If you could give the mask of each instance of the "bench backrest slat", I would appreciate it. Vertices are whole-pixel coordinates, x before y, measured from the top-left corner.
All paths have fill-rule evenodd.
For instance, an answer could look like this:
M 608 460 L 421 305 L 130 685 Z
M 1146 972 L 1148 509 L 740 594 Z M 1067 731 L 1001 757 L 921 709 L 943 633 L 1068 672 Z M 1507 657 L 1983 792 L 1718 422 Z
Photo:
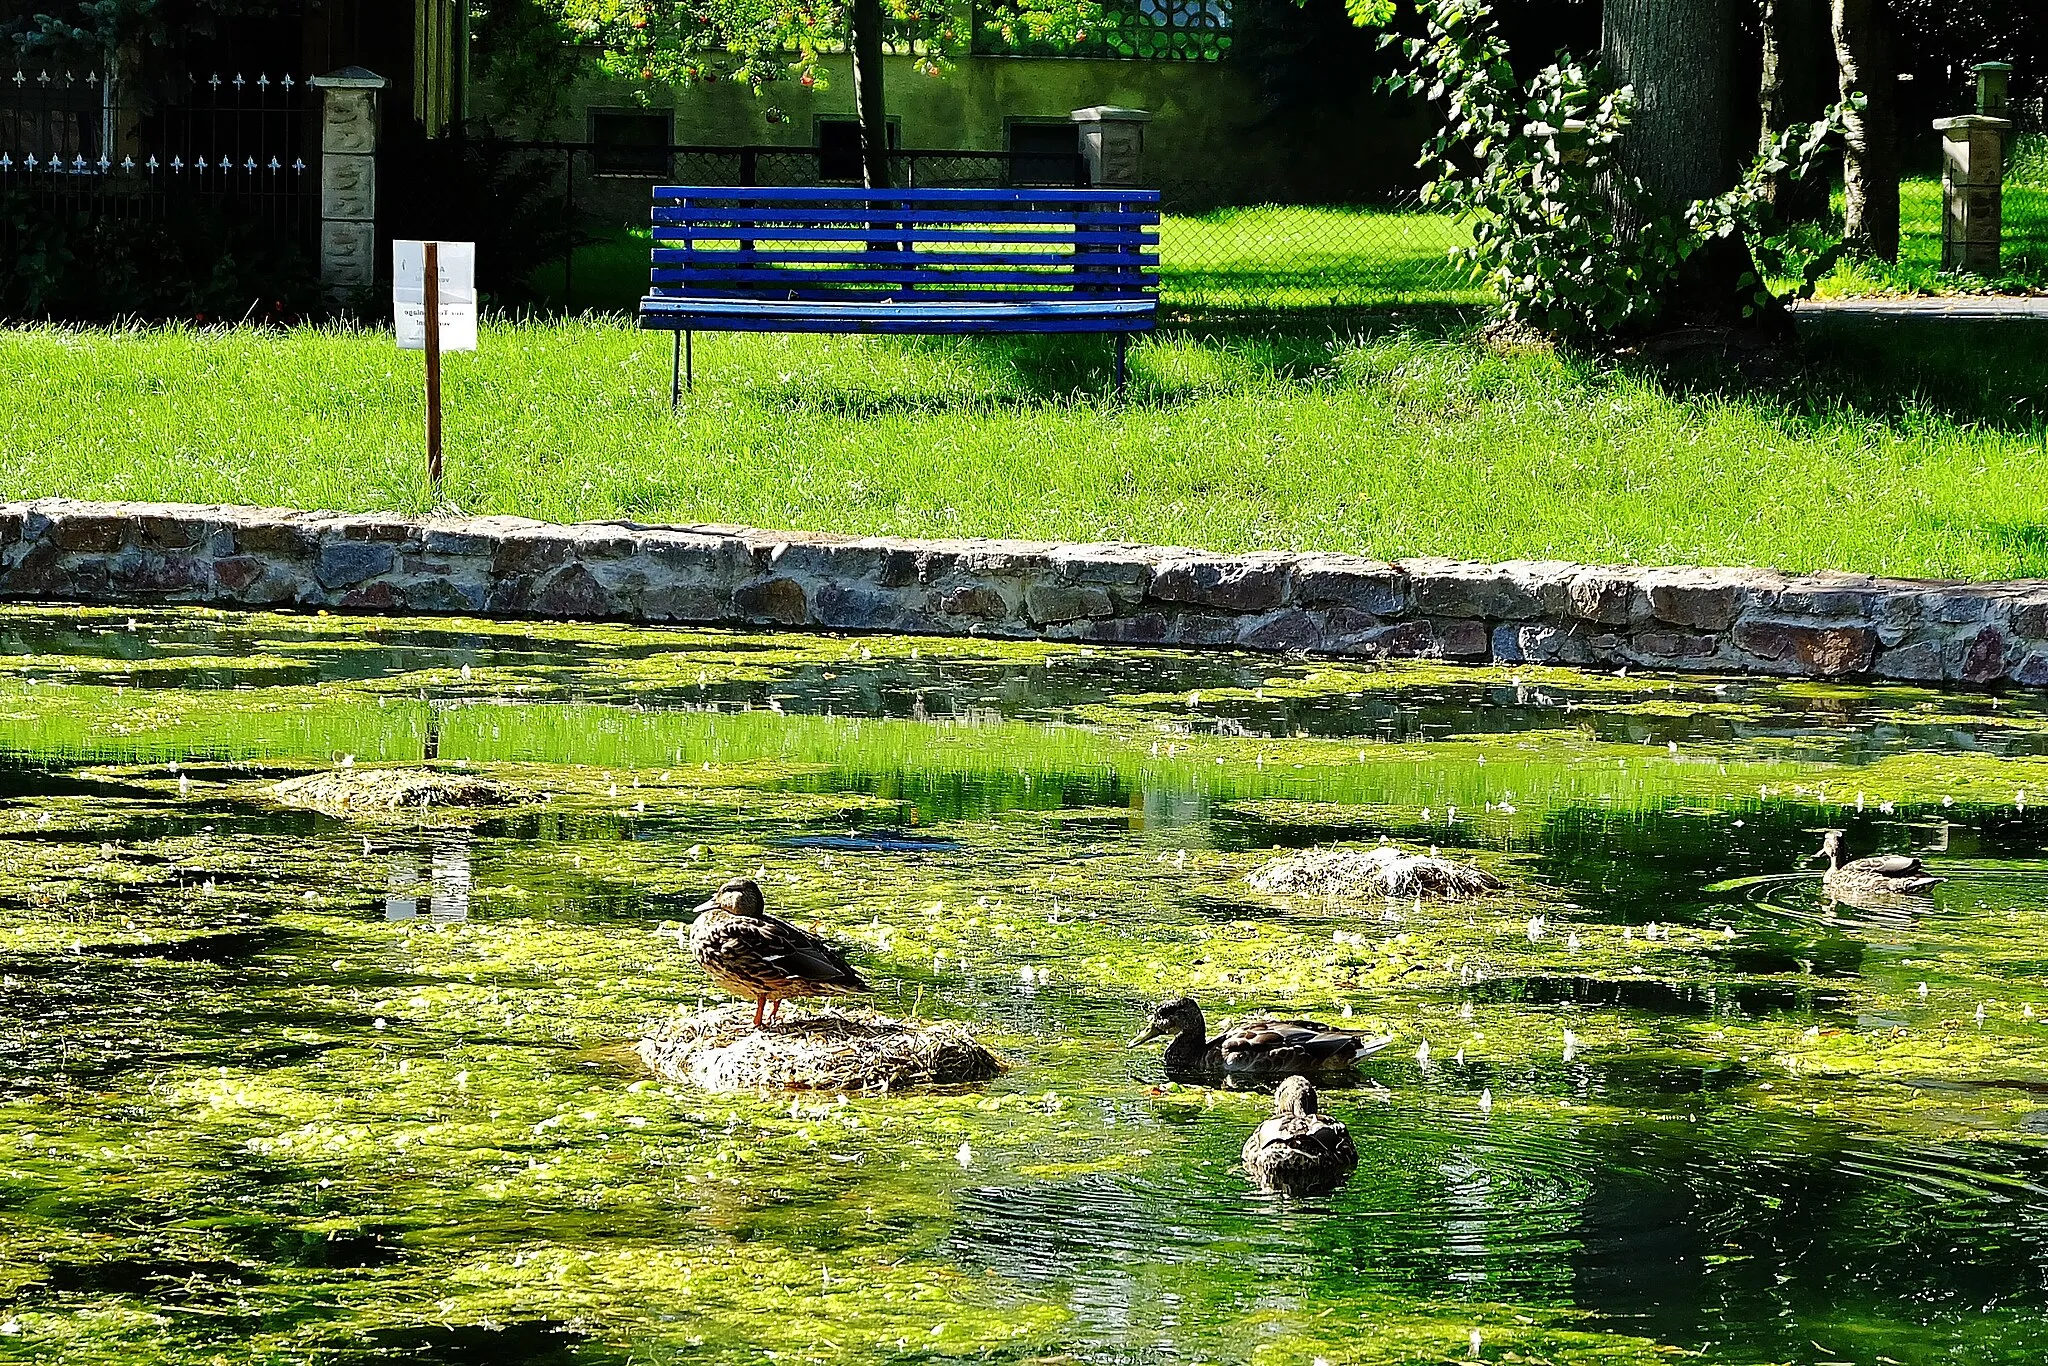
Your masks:
M 777 300 L 974 299 L 1152 299 L 1157 288 L 1159 199 L 1157 191 L 1008 189 L 868 190 L 842 188 L 658 187 L 654 192 L 650 287 L 653 297 Z

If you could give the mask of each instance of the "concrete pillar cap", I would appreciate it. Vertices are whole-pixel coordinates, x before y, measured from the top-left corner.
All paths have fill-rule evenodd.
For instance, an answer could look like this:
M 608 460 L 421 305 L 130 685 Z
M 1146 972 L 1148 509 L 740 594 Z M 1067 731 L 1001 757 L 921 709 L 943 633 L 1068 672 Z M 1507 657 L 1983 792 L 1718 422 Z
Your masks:
M 1150 122 L 1154 116 L 1151 112 L 1142 109 L 1112 106 L 1095 106 L 1071 111 L 1070 117 L 1073 122 Z
M 311 77 L 309 83 L 316 87 L 326 89 L 360 89 L 381 90 L 389 86 L 389 80 L 360 66 L 348 66 L 333 72 Z
M 1932 122 L 1932 127 L 1939 132 L 1977 130 L 2008 131 L 2014 126 L 2011 120 L 1993 116 L 1970 114 L 1937 119 Z

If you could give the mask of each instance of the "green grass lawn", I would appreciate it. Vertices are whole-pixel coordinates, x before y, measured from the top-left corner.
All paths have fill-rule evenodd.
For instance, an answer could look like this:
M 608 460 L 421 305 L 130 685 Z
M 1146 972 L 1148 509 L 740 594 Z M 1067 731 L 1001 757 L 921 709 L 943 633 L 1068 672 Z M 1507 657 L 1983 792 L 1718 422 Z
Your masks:
M 605 320 L 488 326 L 480 354 L 449 357 L 446 389 L 449 494 L 464 510 L 563 519 L 722 521 L 864 533 L 1132 539 L 1230 549 L 1313 547 L 1388 555 L 1555 556 L 1596 561 L 1743 563 L 1976 576 L 2048 574 L 2048 465 L 2043 410 L 2048 364 L 2030 332 L 1924 327 L 1840 336 L 1796 373 L 1746 385 L 1691 386 L 1644 371 L 1479 349 L 1434 315 L 1407 309 L 1400 321 L 1335 337 L 1326 327 L 1178 328 L 1135 348 L 1130 402 L 1106 400 L 1109 345 L 1097 339 L 883 339 L 716 335 L 699 338 L 699 387 L 676 414 L 667 405 L 668 339 Z M 394 351 L 388 332 L 181 330 L 130 332 L 0 330 L 0 365 L 11 381 L 0 419 L 0 484 L 10 496 L 181 499 L 356 509 L 422 509 L 419 355 Z
M 1943 273 L 1941 269 L 1942 188 L 1938 179 L 1913 178 L 1901 183 L 1901 233 L 1899 259 L 1896 263 L 1845 260 L 1820 283 L 1817 293 L 1824 297 L 1900 293 L 1952 293 L 1960 290 L 2037 291 L 2048 289 L 2048 185 L 2009 180 L 2003 191 L 2001 273 L 1992 279 Z

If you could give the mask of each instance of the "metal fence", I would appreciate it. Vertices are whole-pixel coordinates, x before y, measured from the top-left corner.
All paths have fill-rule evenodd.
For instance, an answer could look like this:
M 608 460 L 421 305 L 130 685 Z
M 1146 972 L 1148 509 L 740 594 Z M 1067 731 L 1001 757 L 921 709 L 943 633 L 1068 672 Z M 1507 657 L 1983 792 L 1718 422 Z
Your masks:
M 1229 204 L 1233 188 L 1195 179 L 1162 184 L 1161 287 L 1164 307 L 1190 313 L 1233 313 L 1372 308 L 1405 303 L 1466 304 L 1483 300 L 1450 259 L 1451 248 L 1469 240 L 1469 229 L 1442 214 L 1426 211 L 1411 194 L 1369 203 L 1311 205 Z M 538 180 L 574 224 L 576 245 L 539 274 L 536 303 L 569 310 L 629 311 L 646 288 L 649 197 L 654 184 L 810 186 L 859 183 L 858 151 L 849 147 L 647 145 L 621 148 L 588 142 L 502 142 L 500 158 L 549 168 Z M 905 149 L 890 152 L 892 184 L 901 187 L 1089 186 L 1086 158 L 1072 153 Z
M 0 282 L 15 282 L 58 243 L 75 255 L 82 242 L 104 251 L 155 239 L 149 228 L 205 222 L 214 250 L 225 237 L 241 231 L 273 255 L 280 242 L 309 249 L 317 222 L 318 169 L 311 95 L 302 75 L 239 71 L 156 73 L 147 85 L 98 72 L 23 67 L 0 77 Z

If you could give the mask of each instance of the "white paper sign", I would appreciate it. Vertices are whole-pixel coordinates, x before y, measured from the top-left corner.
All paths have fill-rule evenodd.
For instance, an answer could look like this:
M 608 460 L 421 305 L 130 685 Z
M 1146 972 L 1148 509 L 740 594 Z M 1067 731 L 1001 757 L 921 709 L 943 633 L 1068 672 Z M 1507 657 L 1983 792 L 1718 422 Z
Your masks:
M 476 351 L 478 342 L 478 305 L 474 282 L 475 243 L 442 241 L 437 243 L 439 287 L 439 344 L 441 351 Z M 425 350 L 425 274 L 423 241 L 392 241 L 394 321 L 398 348 L 410 350 Z

